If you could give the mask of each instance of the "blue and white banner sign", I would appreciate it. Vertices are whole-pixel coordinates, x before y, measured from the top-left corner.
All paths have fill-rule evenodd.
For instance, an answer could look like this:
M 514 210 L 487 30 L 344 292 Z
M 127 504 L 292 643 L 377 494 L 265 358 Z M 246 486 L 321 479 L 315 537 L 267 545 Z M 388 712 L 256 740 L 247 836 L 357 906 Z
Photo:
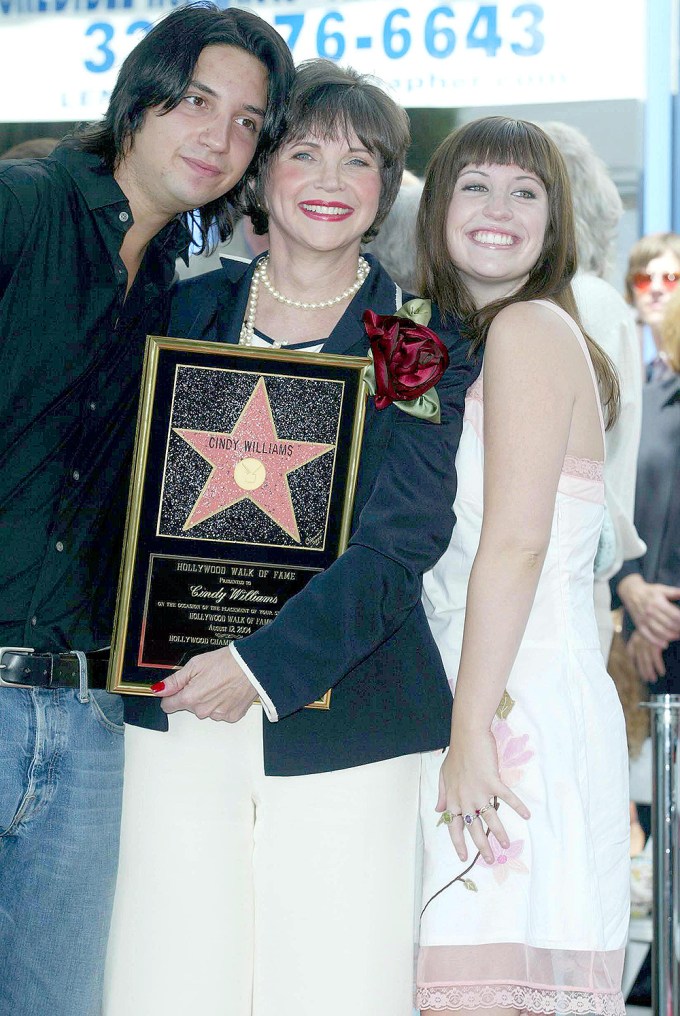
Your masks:
M 511 104 L 645 98 L 645 0 L 536 0 L 496 0 L 492 4 L 474 0 L 338 0 L 324 4 L 308 0 L 242 0 L 233 5 L 255 11 L 277 28 L 288 43 L 297 62 L 320 55 L 378 76 L 389 85 L 396 100 L 408 107 L 488 107 Z M 172 0 L 0 0 L 0 122 L 66 121 L 98 118 L 105 109 L 120 63 L 154 22 L 175 5 Z

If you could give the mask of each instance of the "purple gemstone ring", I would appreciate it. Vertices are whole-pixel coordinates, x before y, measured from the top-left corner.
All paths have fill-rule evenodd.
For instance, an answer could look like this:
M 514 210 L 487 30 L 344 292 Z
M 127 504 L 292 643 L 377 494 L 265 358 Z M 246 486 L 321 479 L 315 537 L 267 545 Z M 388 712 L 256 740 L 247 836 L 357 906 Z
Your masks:
M 463 820 L 466 825 L 470 826 L 477 816 L 466 812 L 463 816 Z

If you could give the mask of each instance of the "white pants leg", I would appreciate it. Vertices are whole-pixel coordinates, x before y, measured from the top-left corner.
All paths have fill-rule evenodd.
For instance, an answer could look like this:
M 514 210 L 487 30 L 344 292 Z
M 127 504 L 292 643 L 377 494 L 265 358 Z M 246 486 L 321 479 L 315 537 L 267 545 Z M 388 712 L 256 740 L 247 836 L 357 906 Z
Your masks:
M 259 716 L 254 715 L 235 727 L 197 719 L 190 713 L 171 715 L 168 734 L 127 726 L 120 864 L 106 969 L 104 1013 L 108 1016 L 149 1016 L 160 1014 L 250 1016 L 253 940 L 252 837 L 254 808 L 249 776 L 257 762 L 252 734 Z M 225 758 L 224 745 L 228 739 L 233 749 L 229 761 Z
M 187 712 L 171 716 L 168 735 L 128 726 L 121 862 L 106 973 L 105 1016 L 370 1016 L 378 1011 L 401 1016 L 412 1014 L 414 871 L 420 758 L 412 755 L 342 771 L 299 777 L 264 777 L 262 758 L 261 711 L 255 705 L 238 725 L 199 721 Z

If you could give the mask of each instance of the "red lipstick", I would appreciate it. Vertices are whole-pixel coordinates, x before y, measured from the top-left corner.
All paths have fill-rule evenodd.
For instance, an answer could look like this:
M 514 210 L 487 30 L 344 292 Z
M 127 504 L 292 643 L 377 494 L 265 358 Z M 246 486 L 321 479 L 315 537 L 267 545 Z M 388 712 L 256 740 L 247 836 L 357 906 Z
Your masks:
M 354 213 L 354 208 L 341 202 L 305 201 L 298 204 L 298 208 L 308 217 L 315 220 L 324 221 L 344 221 Z M 328 212 L 323 210 L 328 208 Z

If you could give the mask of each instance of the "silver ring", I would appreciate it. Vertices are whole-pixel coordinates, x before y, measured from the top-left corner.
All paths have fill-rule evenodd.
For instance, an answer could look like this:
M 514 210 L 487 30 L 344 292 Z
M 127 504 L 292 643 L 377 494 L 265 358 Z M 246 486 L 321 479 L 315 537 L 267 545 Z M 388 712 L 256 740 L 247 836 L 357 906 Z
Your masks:
M 465 813 L 463 816 L 463 822 L 469 827 L 478 816 L 477 814 Z

